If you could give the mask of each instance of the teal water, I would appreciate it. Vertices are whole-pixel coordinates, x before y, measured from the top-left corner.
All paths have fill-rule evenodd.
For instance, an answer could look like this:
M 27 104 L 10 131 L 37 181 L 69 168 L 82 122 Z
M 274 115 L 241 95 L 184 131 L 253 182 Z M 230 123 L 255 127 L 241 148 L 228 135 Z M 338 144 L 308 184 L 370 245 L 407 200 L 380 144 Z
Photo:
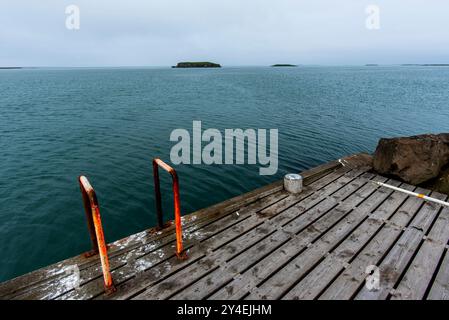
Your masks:
M 88 250 L 89 240 L 77 179 L 80 174 L 87 175 L 98 193 L 107 241 L 112 241 L 155 225 L 155 217 L 151 161 L 156 156 L 169 161 L 171 130 L 178 128 L 192 129 L 192 120 L 202 120 L 203 129 L 210 128 L 277 128 L 279 132 L 279 170 L 275 176 L 259 176 L 259 166 L 237 165 L 208 166 L 204 165 L 176 165 L 180 180 L 182 212 L 188 213 L 279 179 L 287 172 L 300 171 L 351 153 L 374 150 L 379 138 L 449 130 L 449 67 L 357 67 L 231 68 L 218 69 L 171 69 L 167 68 L 103 69 L 42 69 L 0 70 L 0 280 L 7 279 Z M 172 210 L 169 177 L 162 172 L 162 191 L 166 216 L 170 218 Z

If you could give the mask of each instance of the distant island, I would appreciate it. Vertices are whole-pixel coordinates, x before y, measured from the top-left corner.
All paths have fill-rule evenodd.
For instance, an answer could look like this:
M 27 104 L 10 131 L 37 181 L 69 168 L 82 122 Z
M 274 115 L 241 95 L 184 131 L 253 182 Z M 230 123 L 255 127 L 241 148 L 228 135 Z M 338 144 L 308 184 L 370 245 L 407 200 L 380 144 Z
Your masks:
M 366 64 L 365 66 L 373 67 L 378 66 L 378 64 Z
M 221 65 L 219 64 L 214 63 L 210 62 L 179 62 L 176 66 L 172 66 L 172 68 L 221 68 Z
M 401 66 L 423 66 L 440 67 L 448 67 L 449 65 L 449 64 L 401 64 Z
M 7 69 L 5 70 L 14 69 L 22 69 L 22 67 L 0 67 L 0 69 Z
M 270 67 L 297 67 L 297 65 L 289 64 L 275 64 Z

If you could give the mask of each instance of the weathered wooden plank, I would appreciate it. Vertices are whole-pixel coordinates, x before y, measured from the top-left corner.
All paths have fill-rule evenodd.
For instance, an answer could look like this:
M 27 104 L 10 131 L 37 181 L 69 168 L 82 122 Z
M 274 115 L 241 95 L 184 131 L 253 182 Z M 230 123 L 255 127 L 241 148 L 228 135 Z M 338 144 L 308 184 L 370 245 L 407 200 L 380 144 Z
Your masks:
M 371 184 L 367 184 L 358 191 L 354 193 L 345 201 L 337 206 L 326 215 L 327 218 L 320 219 L 309 225 L 298 234 L 294 236 L 291 240 L 264 259 L 242 274 L 238 276 L 230 283 L 212 295 L 210 299 L 239 299 L 245 296 L 250 290 L 276 271 L 281 266 L 290 260 L 296 254 L 300 252 L 313 240 L 320 236 L 324 229 L 331 227 L 334 222 L 340 217 L 350 210 L 351 206 L 345 205 L 350 202 L 359 203 L 371 194 L 368 200 L 373 208 L 391 193 L 391 191 L 384 189 L 378 190 L 374 193 L 371 192 L 378 188 Z
M 202 220 L 210 220 L 211 217 L 217 214 L 230 213 L 240 208 L 255 202 L 266 196 L 278 191 L 283 190 L 283 179 L 270 184 L 224 201 L 215 205 L 202 209 L 183 217 L 183 223 L 196 223 Z M 318 180 L 326 178 L 326 176 L 334 172 L 341 173 L 347 172 L 351 168 L 343 168 L 339 161 L 331 161 L 331 162 L 320 165 L 302 172 L 300 173 L 303 177 L 305 185 L 309 185 Z M 344 158 L 350 159 L 358 156 L 358 154 L 350 156 Z M 174 226 L 171 229 L 163 230 L 169 232 L 173 232 Z
M 113 271 L 113 277 L 120 289 L 114 294 L 109 297 L 116 299 L 126 298 L 133 295 L 147 285 L 158 281 L 166 275 L 173 274 L 187 266 L 193 260 L 202 258 L 206 256 L 208 250 L 211 250 L 211 244 L 215 239 L 215 244 L 219 245 L 228 241 L 232 241 L 233 238 L 244 234 L 262 223 L 251 215 L 248 219 L 242 220 L 246 223 L 240 223 L 233 226 L 224 232 L 216 234 L 212 237 L 207 239 L 204 243 L 197 243 L 187 251 L 188 259 L 185 261 L 178 261 L 173 255 L 174 252 L 172 247 L 169 254 L 164 255 L 169 257 L 162 264 L 159 260 L 155 265 L 151 259 L 154 258 L 147 255 L 138 258 L 134 264 L 128 264 L 122 268 Z M 101 279 L 89 282 L 82 291 L 92 297 L 97 295 L 103 293 L 101 286 Z M 139 273 L 136 267 L 136 263 L 146 266 Z M 70 296 L 74 295 L 78 296 L 80 292 L 71 292 Z
M 220 272 L 221 270 L 213 272 L 212 274 L 197 282 L 187 290 L 193 297 L 202 298 L 207 296 L 214 291 L 218 287 L 231 279 L 235 275 L 245 269 L 247 265 L 253 264 L 270 253 L 270 251 L 266 252 L 262 252 L 262 248 L 265 250 L 272 247 L 264 244 L 258 247 L 257 252 L 246 252 L 235 259 L 228 264 L 225 269 L 229 270 L 233 270 L 234 274 Z M 359 179 L 358 182 L 351 185 L 346 185 L 344 189 L 351 190 L 354 188 L 358 188 L 367 182 L 363 179 Z M 269 230 L 278 228 L 278 232 L 282 233 L 285 231 L 279 228 L 277 224 L 270 223 Z M 175 297 L 187 297 L 187 293 L 185 294 L 181 293 L 182 294 Z M 318 230 L 315 227 L 314 232 L 309 232 L 309 237 Z M 343 196 L 346 191 L 341 188 L 341 196 Z M 311 224 L 314 219 L 310 219 L 307 223 Z M 296 242 L 297 245 L 306 242 Z M 339 199 L 337 195 L 333 200 Z M 320 206 L 324 203 L 321 201 Z M 337 218 L 336 214 L 333 218 Z M 368 175 L 371 177 L 374 175 Z
M 397 289 L 393 290 L 391 297 L 392 300 L 400 300 L 404 299 L 411 300 L 421 300 L 423 298 L 428 286 L 431 285 L 431 280 L 442 254 L 444 253 L 444 246 L 429 241 L 425 241 L 419 250 L 417 255 L 401 281 Z
M 385 220 L 391 221 L 390 213 L 391 207 L 390 203 L 386 203 L 377 209 L 374 214 L 369 214 L 362 207 L 355 210 L 360 219 L 349 221 L 346 223 L 356 223 L 360 220 L 364 220 L 365 214 L 369 217 L 360 225 L 334 250 L 315 268 L 291 290 L 282 299 L 315 299 L 344 268 L 357 253 L 383 225 Z M 422 204 L 420 199 L 413 197 L 407 199 L 407 201 L 401 205 L 397 211 L 393 212 L 398 227 L 405 226 Z M 416 192 L 425 193 L 425 189 L 417 189 Z
M 253 259 L 257 259 L 264 254 L 264 250 L 277 247 L 284 242 L 289 239 L 288 235 L 281 232 L 277 232 L 271 237 L 266 238 L 261 241 L 257 241 L 255 245 L 247 249 L 244 253 L 245 259 L 244 263 L 237 266 L 233 265 L 231 266 L 224 261 L 232 255 L 228 252 L 225 253 L 217 251 L 213 254 L 207 257 L 207 262 L 201 266 L 203 268 L 199 272 L 194 268 L 189 267 L 169 279 L 170 283 L 176 284 L 176 288 L 167 288 L 164 282 L 150 288 L 135 299 L 167 299 L 179 292 L 173 299 L 201 299 L 201 294 L 197 284 L 200 282 L 202 286 L 212 287 L 216 281 L 222 281 L 224 273 L 231 276 L 236 273 L 250 263 Z M 205 273 L 206 269 L 208 271 L 212 270 L 214 275 Z M 239 241 L 233 246 L 242 245 L 242 241 Z M 186 289 L 191 283 L 195 285 Z
M 381 282 L 380 289 L 375 291 L 363 286 L 360 292 L 356 295 L 355 299 L 386 299 L 404 271 L 414 253 L 418 247 L 424 236 L 441 207 L 433 203 L 427 202 L 422 209 L 418 213 L 411 223 L 410 228 L 407 228 L 379 266 L 381 278 Z M 445 200 L 446 196 L 433 192 L 432 196 L 438 199 Z M 431 207 L 430 211 L 425 209 Z
M 326 177 L 320 180 L 327 182 L 321 189 L 312 188 L 306 188 L 299 194 L 292 194 L 275 204 L 264 209 L 259 212 L 260 216 L 272 219 L 276 217 L 276 215 L 286 210 L 295 206 L 306 197 L 308 206 L 313 203 L 315 204 L 323 198 L 322 195 L 328 195 L 333 193 L 353 179 L 365 172 L 365 170 L 349 170 L 342 168 L 337 171 L 342 174 L 337 177 L 331 176 L 326 180 Z
M 351 180 L 354 179 L 354 175 L 356 177 L 362 173 L 364 172 L 362 171 L 358 171 L 353 173 L 350 172 L 339 178 L 335 181 L 347 180 Z M 320 194 L 322 198 L 325 198 L 326 194 L 332 191 L 332 190 L 327 188 L 325 192 L 324 189 L 320 189 Z M 267 216 L 265 215 L 259 216 L 261 215 L 254 215 L 254 219 L 258 219 L 256 221 L 266 220 Z M 310 198 L 305 198 L 303 203 L 307 203 L 313 204 L 313 200 Z M 139 280 L 139 286 L 141 286 L 143 282 L 146 286 L 150 286 L 150 283 L 146 283 L 145 281 Z M 202 270 L 200 269 L 194 269 L 198 272 L 194 275 L 198 277 L 202 275 L 199 270 Z M 214 245 L 214 249 L 220 247 L 220 244 L 215 243 Z M 208 272 L 209 268 L 204 269 L 203 267 L 204 272 Z M 229 233 L 229 230 L 226 234 L 227 237 Z M 249 222 L 247 221 L 244 223 L 246 224 Z M 292 199 L 292 201 L 296 201 L 294 200 Z M 133 292 L 135 291 L 134 289 Z M 129 295 L 130 296 L 133 294 Z
M 391 298 L 396 299 L 418 300 L 423 299 L 427 289 L 431 284 L 432 277 L 435 272 L 449 238 L 449 208 L 445 207 L 442 211 L 436 221 L 426 239 L 419 250 L 412 263 L 406 272 L 403 278 L 394 292 Z
M 240 241 L 246 237 L 255 241 L 250 249 L 245 249 L 255 257 L 259 254 L 263 255 L 262 244 L 256 241 L 263 241 L 253 231 L 267 219 L 269 228 L 262 228 L 267 231 L 274 230 L 281 221 L 293 222 L 298 214 L 309 211 L 307 207 L 302 206 L 305 201 L 310 206 L 321 206 L 324 212 L 316 211 L 322 216 L 329 210 L 327 206 L 335 205 L 345 197 L 351 195 L 349 189 L 358 187 L 350 184 L 360 173 L 354 172 L 344 175 L 342 180 L 335 182 L 331 181 L 320 191 L 306 188 L 300 196 L 291 196 L 282 191 L 282 180 L 244 195 L 230 199 L 220 204 L 199 211 L 183 218 L 184 230 L 188 230 L 185 241 L 191 259 L 187 262 L 179 262 L 173 257 L 174 245 L 173 226 L 156 233 L 153 228 L 127 238 L 112 243 L 110 249 L 111 265 L 113 269 L 114 279 L 126 283 L 129 278 L 151 270 L 153 274 L 147 275 L 153 284 L 161 283 L 187 268 L 204 261 L 215 253 L 223 251 L 232 260 L 242 254 L 235 251 L 235 240 Z M 27 279 L 21 277 L 0 285 L 0 295 L 4 293 L 11 298 L 93 298 L 103 292 L 98 257 L 86 258 L 79 256 L 52 266 L 38 270 Z M 341 166 L 337 161 L 311 170 L 303 174 L 306 184 L 311 181 L 319 181 L 332 176 L 331 172 L 340 170 L 339 174 L 346 172 L 348 168 L 336 169 Z M 73 289 L 73 274 L 65 272 L 66 267 L 70 270 L 76 266 L 80 269 L 81 285 L 80 289 Z M 269 240 L 284 239 L 287 235 L 282 227 Z M 317 230 L 306 230 L 303 232 L 318 235 Z M 333 194 L 334 200 L 327 199 L 327 194 Z M 299 207 L 289 210 L 300 203 Z M 236 210 L 240 214 L 233 214 Z M 272 245 L 277 246 L 274 240 Z M 283 218 L 288 220 L 278 220 Z
M 406 213 L 400 210 L 400 215 L 396 214 L 392 219 L 392 222 L 397 217 L 396 222 L 387 224 L 378 232 L 375 236 L 357 256 L 346 269 L 325 291 L 318 299 L 351 299 L 357 291 L 362 285 L 367 275 L 365 272 L 367 267 L 371 265 L 376 265 L 381 258 L 385 255 L 388 250 L 395 242 L 402 232 L 402 229 L 395 226 L 400 223 L 407 215 Z M 423 212 L 428 215 L 436 214 L 435 210 L 429 205 L 423 204 L 423 206 L 419 212 L 425 211 Z M 411 223 L 420 219 L 415 216 Z
M 362 179 L 356 179 L 363 171 L 353 171 L 355 172 L 350 172 L 340 179 L 336 180 L 332 185 L 329 185 L 320 192 L 313 195 L 307 199 L 308 208 L 304 207 L 305 202 L 288 207 L 287 209 L 278 214 L 274 214 L 270 216 L 270 223 L 282 228 L 286 232 L 296 233 L 298 232 L 314 219 L 316 219 L 338 204 L 341 200 L 352 194 L 366 182 L 366 178 Z M 322 193 L 329 195 L 324 198 L 320 197 Z
M 137 272 L 144 271 L 145 266 L 148 267 L 165 260 L 173 256 L 173 245 L 175 237 L 173 236 L 171 240 L 166 237 L 158 241 L 154 241 L 118 256 L 110 258 L 111 270 L 115 270 L 126 265 L 130 261 L 136 261 Z M 264 198 L 256 204 L 252 204 L 242 209 L 239 216 L 233 215 L 229 215 L 222 219 L 214 220 L 207 223 L 206 227 L 200 228 L 205 223 L 201 223 L 195 228 L 190 228 L 184 231 L 185 235 L 185 244 L 186 248 L 191 247 L 193 243 L 209 236 L 212 234 L 220 232 L 225 227 L 235 223 L 239 219 L 245 219 L 245 212 L 255 210 L 260 206 L 262 208 L 272 202 L 274 202 L 285 196 L 281 191 Z M 74 288 L 71 282 L 61 278 L 57 278 L 47 282 L 41 283 L 26 290 L 22 290 L 22 294 L 15 297 L 19 299 L 23 298 L 32 299 L 49 299 L 54 298 Z M 97 278 L 101 279 L 102 275 L 100 265 L 93 266 L 80 270 L 79 279 L 81 286 L 90 281 Z M 152 261 L 143 263 L 137 260 L 139 257 L 150 254 Z
M 250 299 L 254 299 L 258 298 L 265 299 L 279 299 L 296 283 L 317 263 L 322 259 L 327 252 L 331 249 L 336 242 L 342 238 L 344 238 L 351 229 L 344 223 L 335 228 L 334 232 L 327 233 L 305 251 L 295 258 L 256 289 L 247 297 Z M 390 199 L 387 210 L 393 213 L 406 197 L 406 195 L 393 193 Z
M 239 273 L 246 269 L 250 265 L 255 263 L 269 254 L 271 249 L 276 249 L 277 247 L 278 241 L 273 241 L 274 237 L 279 234 L 283 235 L 284 231 L 280 229 L 269 239 L 265 239 L 271 241 L 264 241 L 259 245 L 246 252 L 244 252 L 227 263 L 225 267 L 213 272 L 206 277 L 198 281 L 191 286 L 174 297 L 177 299 L 186 299 L 190 298 L 195 299 L 200 299 L 206 297 L 215 290 L 230 280 Z M 366 185 L 360 190 L 353 194 L 353 205 L 354 205 L 360 202 L 376 188 L 373 184 Z M 373 177 L 375 175 L 370 174 L 364 176 L 362 179 L 350 187 L 359 187 L 366 183 L 364 179 Z M 271 224 L 268 230 L 276 230 L 277 226 L 276 224 Z M 349 203 L 346 200 L 340 207 L 340 212 L 344 212 L 344 204 Z M 332 216 L 333 220 L 338 219 L 339 214 L 337 214 Z M 328 219 L 328 224 L 332 223 L 332 219 Z M 316 227 L 313 229 L 315 233 L 319 229 Z M 345 190 L 342 190 L 341 196 L 345 194 Z M 345 210 L 349 210 L 353 207 L 351 205 Z M 232 271 L 230 272 L 222 272 L 224 271 Z M 339 199 L 338 197 L 332 199 Z
M 124 293 L 128 292 L 126 288 L 134 286 L 131 284 L 127 284 L 126 281 L 135 275 L 135 263 L 139 263 L 143 265 L 151 264 L 150 269 L 153 264 L 146 256 L 136 259 L 134 263 L 128 264 L 122 268 L 112 271 L 114 279 L 119 286 L 121 283 L 126 282 L 122 285 L 127 286 L 119 291 L 127 296 L 131 296 L 136 292 L 138 292 L 143 285 L 144 282 L 140 283 L 129 291 L 129 295 Z M 99 278 L 89 282 L 79 290 L 70 292 L 66 295 L 60 297 L 62 298 L 81 298 L 85 299 L 94 297 L 103 292 L 101 278 Z M 157 277 L 153 276 L 156 274 L 160 275 L 168 270 L 173 273 L 182 268 L 181 265 L 176 264 L 175 268 L 171 268 L 172 256 L 168 255 L 168 259 L 163 263 L 157 266 L 156 270 L 148 270 L 148 268 L 139 274 L 139 280 L 143 274 L 149 271 L 148 276 L 150 283 L 157 281 Z M 313 183 L 313 188 L 320 188 L 322 183 L 326 183 L 326 179 L 334 179 L 327 176 Z M 189 253 L 190 258 L 193 254 L 196 258 L 202 257 L 202 254 L 193 249 Z M 205 245 L 202 243 L 202 251 L 205 251 Z M 121 296 L 117 292 L 115 298 L 120 298 Z M 233 234 L 226 232 L 225 236 L 230 236 Z M 336 172 L 335 175 L 340 176 L 341 172 Z M 201 235 L 195 234 L 193 238 L 199 237 Z M 224 240 L 226 238 L 221 237 L 219 238 Z M 227 226 L 223 226 L 224 229 Z
M 120 254 L 110 254 L 111 271 L 124 266 L 128 260 L 135 261 L 139 257 L 154 252 L 153 256 L 161 260 L 150 263 L 138 264 L 138 273 L 144 265 L 149 266 L 168 258 L 172 257 L 171 253 L 165 254 L 164 250 L 158 250 L 166 246 L 173 250 L 171 246 L 175 240 L 174 234 L 147 243 L 148 239 L 146 233 L 139 233 L 123 240 L 117 241 L 115 245 L 118 247 L 130 248 L 128 243 L 133 243 L 142 242 L 141 246 L 128 251 L 120 251 Z M 73 274 L 69 274 L 62 272 L 57 276 L 50 278 L 43 282 L 37 283 L 32 286 L 24 287 L 3 296 L 5 298 L 48 299 L 55 298 L 74 288 Z M 185 239 L 187 248 L 189 245 L 189 241 L 195 234 L 194 241 L 198 241 L 207 236 L 218 232 L 235 220 L 236 216 L 227 214 L 223 217 L 215 217 L 205 221 L 201 221 L 184 229 Z M 243 218 L 245 215 L 254 213 L 284 198 L 288 195 L 285 191 L 278 191 L 240 209 L 238 217 Z M 96 263 L 89 266 L 82 267 L 78 266 L 79 270 L 79 282 L 81 286 L 93 279 L 101 279 L 102 276 L 100 264 Z M 332 174 L 321 182 L 317 181 L 313 182 L 311 186 L 319 186 L 328 182 L 328 179 L 334 179 L 342 175 L 347 170 L 340 170 Z
M 445 245 L 448 244 L 449 238 L 449 207 L 443 207 L 441 212 L 431 229 L 429 233 L 427 235 L 427 241 L 433 242 Z
M 66 272 L 76 267 L 80 270 L 98 265 L 98 257 L 85 258 L 84 255 L 79 255 L 29 273 L 26 277 L 22 276 L 15 278 L 0 284 L 0 296 L 11 296 L 27 288 L 49 281 L 64 281 L 64 278 L 68 278 L 73 277 Z M 182 218 L 183 224 L 185 229 L 192 225 L 198 225 L 199 222 L 211 220 L 215 216 L 231 212 L 236 208 L 255 202 L 264 197 L 278 191 L 282 190 L 282 181 L 278 181 L 274 183 L 257 189 L 242 195 L 229 199 L 218 204 L 195 212 Z M 162 231 L 157 231 L 154 227 L 131 236 L 114 242 L 109 245 L 109 253 L 110 257 L 120 256 L 126 252 L 132 250 L 168 235 L 173 235 L 173 226 Z M 305 184 L 309 184 L 325 176 L 335 170 L 342 167 L 338 161 L 334 161 L 329 163 L 313 168 L 302 173 Z
M 370 167 L 365 167 L 361 170 L 351 170 L 352 165 L 344 169 L 337 161 L 303 172 L 306 187 L 300 195 L 290 195 L 284 192 L 280 181 L 186 216 L 182 219 L 186 237 L 185 242 L 189 257 L 189 261 L 178 261 L 174 255 L 174 242 L 173 225 L 159 232 L 153 228 L 110 244 L 109 254 L 114 279 L 119 286 L 134 286 L 124 296 L 102 297 L 103 289 L 98 257 L 85 258 L 81 255 L 36 271 L 24 277 L 20 277 L 0 285 L 0 297 L 44 299 L 55 298 L 96 298 L 123 298 L 135 296 L 144 286 L 134 288 L 135 277 L 140 286 L 143 278 L 150 287 L 147 293 L 160 284 L 169 286 L 169 282 L 176 278 L 188 285 L 190 280 L 183 276 L 189 269 L 197 271 L 189 273 L 195 283 L 218 268 L 223 269 L 228 274 L 233 275 L 252 265 L 280 246 L 296 233 L 301 233 L 305 245 L 309 243 L 347 214 L 343 205 L 345 199 L 361 186 L 358 176 Z M 69 271 L 76 266 L 80 272 L 80 288 L 75 288 L 73 276 Z M 165 290 L 168 298 L 177 292 Z M 238 271 L 235 265 L 236 261 L 240 261 Z M 243 259 L 248 253 L 252 259 Z M 220 258 L 226 259 L 222 266 Z M 333 211 L 335 205 L 340 208 Z M 316 182 L 316 186 L 308 187 Z M 348 157 L 349 163 L 353 159 Z M 308 228 L 315 224 L 315 228 Z
M 436 277 L 428 296 L 427 299 L 432 300 L 449 300 L 449 252 L 446 248 L 444 258 L 439 269 Z
M 115 270 L 126 265 L 129 260 L 134 261 L 140 257 L 148 254 L 152 257 L 152 261 L 136 266 L 138 272 L 145 266 L 150 267 L 150 266 L 173 256 L 173 240 L 167 242 L 166 238 L 144 245 L 125 254 L 119 256 L 115 256 L 110 259 L 111 266 L 111 270 Z M 69 280 L 74 276 L 66 275 L 60 276 L 24 289 L 12 296 L 5 296 L 6 298 L 27 299 L 49 299 L 54 298 L 70 290 L 74 289 L 74 282 Z M 81 286 L 95 278 L 101 279 L 102 275 L 100 266 L 97 264 L 90 267 L 79 270 L 79 280 Z M 211 225 L 201 235 L 206 236 L 210 233 L 221 231 Z M 189 243 L 189 236 L 191 233 L 187 230 L 186 235 L 185 245 L 187 249 L 193 245 Z M 225 219 L 235 221 L 237 217 L 232 216 Z M 241 218 L 244 219 L 243 215 Z

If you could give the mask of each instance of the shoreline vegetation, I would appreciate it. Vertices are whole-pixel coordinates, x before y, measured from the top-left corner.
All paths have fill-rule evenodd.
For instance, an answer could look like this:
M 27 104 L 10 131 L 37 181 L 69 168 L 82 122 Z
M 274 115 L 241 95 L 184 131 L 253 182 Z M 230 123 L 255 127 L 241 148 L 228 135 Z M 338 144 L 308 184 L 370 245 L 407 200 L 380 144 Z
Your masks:
M 172 68 L 221 68 L 221 65 L 216 63 L 208 62 L 179 62 L 176 66 L 172 66 Z
M 273 64 L 275 65 L 271 65 L 271 67 L 297 67 L 297 65 L 291 64 Z

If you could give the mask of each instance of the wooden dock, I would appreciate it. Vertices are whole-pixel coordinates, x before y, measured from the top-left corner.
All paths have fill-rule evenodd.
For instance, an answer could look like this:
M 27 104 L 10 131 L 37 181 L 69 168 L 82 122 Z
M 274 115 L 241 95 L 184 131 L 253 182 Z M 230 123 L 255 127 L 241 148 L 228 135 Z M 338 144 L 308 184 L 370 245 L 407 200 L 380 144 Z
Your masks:
M 161 231 L 150 229 L 110 244 L 109 253 L 112 275 L 117 291 L 109 295 L 105 295 L 99 256 L 87 257 L 77 256 L 0 284 L 0 299 L 449 299 L 449 209 L 375 184 L 369 180 L 384 182 L 445 200 L 446 196 L 374 174 L 368 166 L 356 156 L 346 158 L 345 166 L 337 161 L 303 172 L 305 187 L 301 194 L 294 195 L 287 193 L 280 181 L 183 217 L 184 245 L 189 259 L 179 261 L 175 255 L 175 235 L 173 225 Z M 365 283 L 369 266 L 377 266 L 380 273 L 380 287 L 376 290 L 369 290 Z

